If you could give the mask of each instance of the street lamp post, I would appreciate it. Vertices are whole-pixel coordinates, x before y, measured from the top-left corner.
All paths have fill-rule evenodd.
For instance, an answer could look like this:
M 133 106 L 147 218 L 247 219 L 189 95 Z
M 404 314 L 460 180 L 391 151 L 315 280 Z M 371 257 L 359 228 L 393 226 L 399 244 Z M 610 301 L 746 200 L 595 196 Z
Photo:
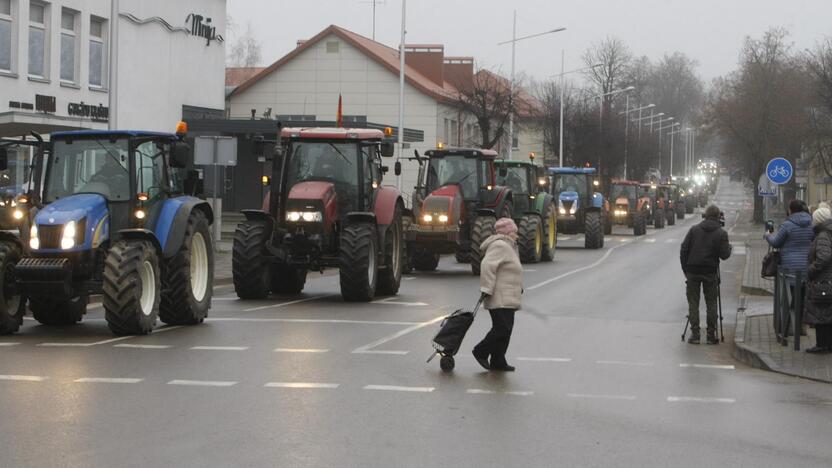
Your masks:
M 627 96 L 626 109 L 624 112 L 618 113 L 625 115 L 625 136 L 624 159 L 624 179 L 627 179 L 628 157 L 628 148 L 629 126 L 630 121 L 629 114 L 633 112 L 639 111 L 640 112 L 646 109 L 651 109 L 655 107 L 655 104 L 651 104 L 634 109 L 629 109 L 629 93 Z
M 660 123 L 657 130 L 659 139 L 659 170 L 661 170 L 662 156 L 662 142 L 664 130 L 670 129 L 676 126 L 681 125 L 677 122 L 667 126 L 664 126 Z M 664 122 L 669 122 L 675 118 L 671 117 Z M 672 166 L 671 169 L 672 171 Z
M 658 139 L 658 168 L 661 172 L 661 163 L 662 141 L 662 124 L 675 120 L 675 117 L 669 117 L 667 118 L 658 120 L 654 123 L 659 126 L 658 127 L 659 132 Z M 653 130 L 654 121 L 651 121 L 649 125 L 651 126 L 651 133 Z
M 406 30 L 406 0 L 402 0 L 401 36 L 400 42 L 399 61 L 400 68 L 399 77 L 399 105 L 398 128 L 397 142 L 398 148 L 398 158 L 400 161 L 404 149 L 403 147 L 404 129 L 403 125 L 404 115 L 404 96 L 405 74 L 405 52 Z M 400 173 L 397 177 L 397 187 L 400 191 L 402 187 L 402 177 Z
M 595 64 L 588 67 L 568 71 L 564 71 L 564 66 L 565 50 L 562 50 L 562 60 L 560 78 L 560 88 L 559 133 L 559 167 L 563 167 L 563 153 L 564 131 L 564 75 L 584 71 L 603 65 L 601 64 Z
M 511 67 L 509 93 L 509 106 L 510 104 L 508 139 L 508 160 L 512 159 L 514 128 L 514 97 L 515 75 L 515 46 L 517 42 L 524 40 L 558 32 L 565 31 L 565 27 L 558 28 L 543 32 L 521 37 L 516 37 L 516 10 L 514 10 L 513 17 L 513 32 L 511 40 L 498 43 L 497 45 L 502 45 L 511 43 L 512 49 Z
M 684 130 L 678 129 L 672 131 L 668 134 L 671 138 L 670 157 L 670 175 L 672 180 L 673 174 L 674 150 L 674 142 L 676 134 L 681 134 Z M 670 127 L 676 127 L 680 126 L 680 123 L 677 123 Z
M 119 5 L 119 0 L 111 0 L 111 13 L 109 37 L 109 57 L 108 81 L 107 85 L 109 89 L 108 94 L 108 130 L 115 130 L 117 127 L 117 111 L 118 107 L 117 96 L 118 89 L 117 82 L 118 54 L 118 36 L 119 14 L 120 10 Z
M 606 93 L 600 94 L 594 96 L 595 99 L 601 99 L 599 106 L 599 130 L 602 130 L 603 118 L 603 98 L 607 96 L 612 96 L 627 92 L 633 91 L 635 88 L 634 86 L 630 86 L 626 88 L 617 89 Z

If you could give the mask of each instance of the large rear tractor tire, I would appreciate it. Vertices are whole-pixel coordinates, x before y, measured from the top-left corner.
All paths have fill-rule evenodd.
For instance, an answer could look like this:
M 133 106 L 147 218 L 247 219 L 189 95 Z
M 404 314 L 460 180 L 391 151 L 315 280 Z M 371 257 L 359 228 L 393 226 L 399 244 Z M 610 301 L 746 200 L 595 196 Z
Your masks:
M 585 214 L 585 249 L 599 249 L 603 247 L 604 243 L 603 221 L 600 211 L 590 211 Z
M 633 232 L 634 236 L 640 236 L 644 234 L 643 227 L 646 231 L 646 217 L 645 213 L 638 212 L 633 215 Z
M 273 293 L 278 294 L 299 294 L 304 288 L 307 276 L 307 270 L 293 266 L 277 264 L 279 265 L 272 265 L 270 269 L 271 273 L 270 278 L 271 284 L 270 288 Z
M 557 219 L 554 204 L 550 204 L 544 215 L 543 222 L 543 248 L 541 257 L 541 261 L 548 262 L 553 260 L 554 258 L 557 246 Z
M 340 240 L 340 287 L 343 300 L 354 302 L 366 302 L 372 300 L 375 295 L 378 278 L 378 255 L 376 226 L 369 224 L 360 223 L 349 225 L 343 229 Z
M 464 247 L 459 247 L 455 254 L 455 259 L 457 263 L 464 264 L 470 263 L 470 249 L 466 246 Z
M 435 253 L 423 252 L 414 256 L 411 260 L 412 265 L 415 270 L 425 272 L 434 271 L 437 269 L 440 259 L 440 255 Z
M 655 213 L 654 214 L 654 228 L 657 229 L 663 229 L 665 226 L 665 217 L 664 210 L 662 209 L 657 209 Z
M 676 221 L 676 215 L 675 210 L 667 210 L 667 225 L 670 226 L 674 226 Z
M 683 204 L 677 206 L 676 215 L 677 219 L 679 220 L 683 220 L 685 219 L 685 215 L 687 203 L 683 203 Z
M 259 221 L 245 221 L 237 226 L 233 239 L 232 262 L 232 275 L 236 294 L 241 299 L 263 299 L 267 298 L 272 285 L 271 276 L 271 270 L 268 262 L 264 255 L 268 240 L 266 232 L 266 223 Z
M 607 216 L 602 217 L 602 221 L 604 225 L 604 229 L 603 230 L 605 235 L 612 235 L 613 226 L 613 222 L 610 218 L 609 214 L 605 215 Z
M 35 319 L 41 324 L 49 326 L 61 326 L 74 325 L 81 321 L 82 317 L 86 312 L 86 308 L 88 301 L 88 297 L 84 296 L 79 296 L 66 300 L 47 297 L 29 298 L 29 306 Z
M 520 259 L 522 263 L 538 263 L 541 259 L 543 247 L 543 237 L 542 224 L 540 218 L 536 215 L 525 215 L 520 220 L 518 228 L 518 248 Z
M 384 252 L 385 258 L 385 268 L 379 271 L 379 275 L 377 289 L 377 294 L 384 295 L 396 295 L 400 287 L 402 275 L 404 259 L 404 243 L 402 225 L 401 208 L 397 205 L 392 224 L 389 227 L 386 235 Z
M 696 206 L 696 202 L 695 201 L 685 202 L 685 214 L 693 214 Z
M 471 228 L 471 237 L 470 260 L 471 269 L 473 275 L 479 276 L 480 272 L 480 266 L 483 255 L 481 248 L 482 243 L 490 236 L 495 233 L 496 218 L 492 216 L 477 216 Z
M 122 240 L 115 243 L 108 253 L 105 262 L 103 288 L 103 303 L 105 311 L 105 318 L 111 331 L 117 335 L 145 335 L 152 332 L 159 312 L 161 289 L 159 261 L 155 248 L 149 242 L 136 240 Z
M 17 332 L 22 323 L 23 317 L 25 313 L 25 299 L 18 291 L 15 284 L 15 266 L 19 261 L 21 257 L 21 249 L 15 242 L 0 242 L 0 335 L 5 335 Z
M 194 210 L 188 218 L 182 246 L 176 254 L 165 262 L 159 313 L 161 321 L 171 325 L 193 325 L 202 323 L 207 316 L 211 305 L 213 289 L 214 259 L 210 228 L 207 218 L 201 210 Z

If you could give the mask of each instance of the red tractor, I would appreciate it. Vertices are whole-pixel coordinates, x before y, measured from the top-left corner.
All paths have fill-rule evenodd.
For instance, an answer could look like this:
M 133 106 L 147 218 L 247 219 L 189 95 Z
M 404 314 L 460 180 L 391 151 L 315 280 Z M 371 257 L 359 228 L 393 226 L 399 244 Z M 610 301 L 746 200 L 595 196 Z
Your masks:
M 382 157 L 393 156 L 393 145 L 380 130 L 333 128 L 285 128 L 280 131 L 280 140 L 275 142 L 272 175 L 268 180 L 270 188 L 263 210 L 243 210 L 246 220 L 237 227 L 234 237 L 232 265 L 235 290 L 240 299 L 263 299 L 272 293 L 298 293 L 303 289 L 308 271 L 331 267 L 340 269 L 341 296 L 348 301 L 369 301 L 377 294 L 395 294 L 399 289 L 403 264 L 403 218 L 405 210 L 401 194 L 394 188 L 380 186 L 387 167 L 382 165 Z M 260 144 L 254 152 L 260 152 L 265 145 Z
M 613 210 L 611 218 L 613 224 L 618 225 L 625 225 L 632 228 L 635 236 L 646 235 L 647 223 L 651 213 L 650 208 L 650 197 L 646 190 L 642 188 L 640 183 L 635 181 L 623 180 L 614 179 L 611 184 L 609 200 L 613 206 Z
M 418 184 L 415 188 L 412 202 L 414 222 L 407 228 L 407 244 L 409 267 L 421 271 L 432 271 L 437 268 L 440 254 L 455 254 L 458 261 L 471 264 L 472 274 L 479 275 L 481 257 L 480 244 L 494 232 L 494 225 L 497 219 L 503 217 L 512 218 L 512 193 L 509 188 L 497 186 L 494 162 L 498 155 L 494 150 L 472 149 L 440 149 L 427 151 L 425 157 L 415 156 L 420 165 Z

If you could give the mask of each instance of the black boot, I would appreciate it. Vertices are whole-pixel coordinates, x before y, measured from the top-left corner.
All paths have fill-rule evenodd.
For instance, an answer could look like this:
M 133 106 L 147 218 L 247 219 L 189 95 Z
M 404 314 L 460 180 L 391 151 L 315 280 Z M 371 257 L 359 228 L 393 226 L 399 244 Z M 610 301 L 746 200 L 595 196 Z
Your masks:
M 707 335 L 706 339 L 706 343 L 710 345 L 715 345 L 719 343 L 719 341 L 715 333 L 709 332 Z
M 483 368 L 487 370 L 491 370 L 491 366 L 489 365 L 488 358 L 488 354 L 480 354 L 475 348 L 472 352 L 473 355 L 477 361 Z
M 701 340 L 701 338 L 700 334 L 698 330 L 694 331 L 692 330 L 691 336 L 690 337 L 687 341 L 688 343 L 693 344 L 700 344 Z

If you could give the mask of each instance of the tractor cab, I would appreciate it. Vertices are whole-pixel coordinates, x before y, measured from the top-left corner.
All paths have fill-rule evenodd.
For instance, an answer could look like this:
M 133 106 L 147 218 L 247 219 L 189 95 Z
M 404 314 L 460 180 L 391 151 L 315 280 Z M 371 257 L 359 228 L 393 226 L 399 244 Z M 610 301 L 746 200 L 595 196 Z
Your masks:
M 516 215 L 532 211 L 536 197 L 542 190 L 545 190 L 545 179 L 541 179 L 539 167 L 530 162 L 519 161 L 500 160 L 496 162 L 497 172 L 497 184 L 509 188 L 514 196 L 514 201 L 513 210 Z M 543 185 L 540 184 L 540 180 L 544 181 Z
M 39 190 L 32 175 L 38 173 L 43 156 L 47 147 L 37 134 L 35 140 L 0 139 L 0 231 L 20 230 L 21 237 L 25 237 L 28 231 L 27 226 L 29 214 L 28 210 L 31 205 L 30 201 L 35 199 Z

